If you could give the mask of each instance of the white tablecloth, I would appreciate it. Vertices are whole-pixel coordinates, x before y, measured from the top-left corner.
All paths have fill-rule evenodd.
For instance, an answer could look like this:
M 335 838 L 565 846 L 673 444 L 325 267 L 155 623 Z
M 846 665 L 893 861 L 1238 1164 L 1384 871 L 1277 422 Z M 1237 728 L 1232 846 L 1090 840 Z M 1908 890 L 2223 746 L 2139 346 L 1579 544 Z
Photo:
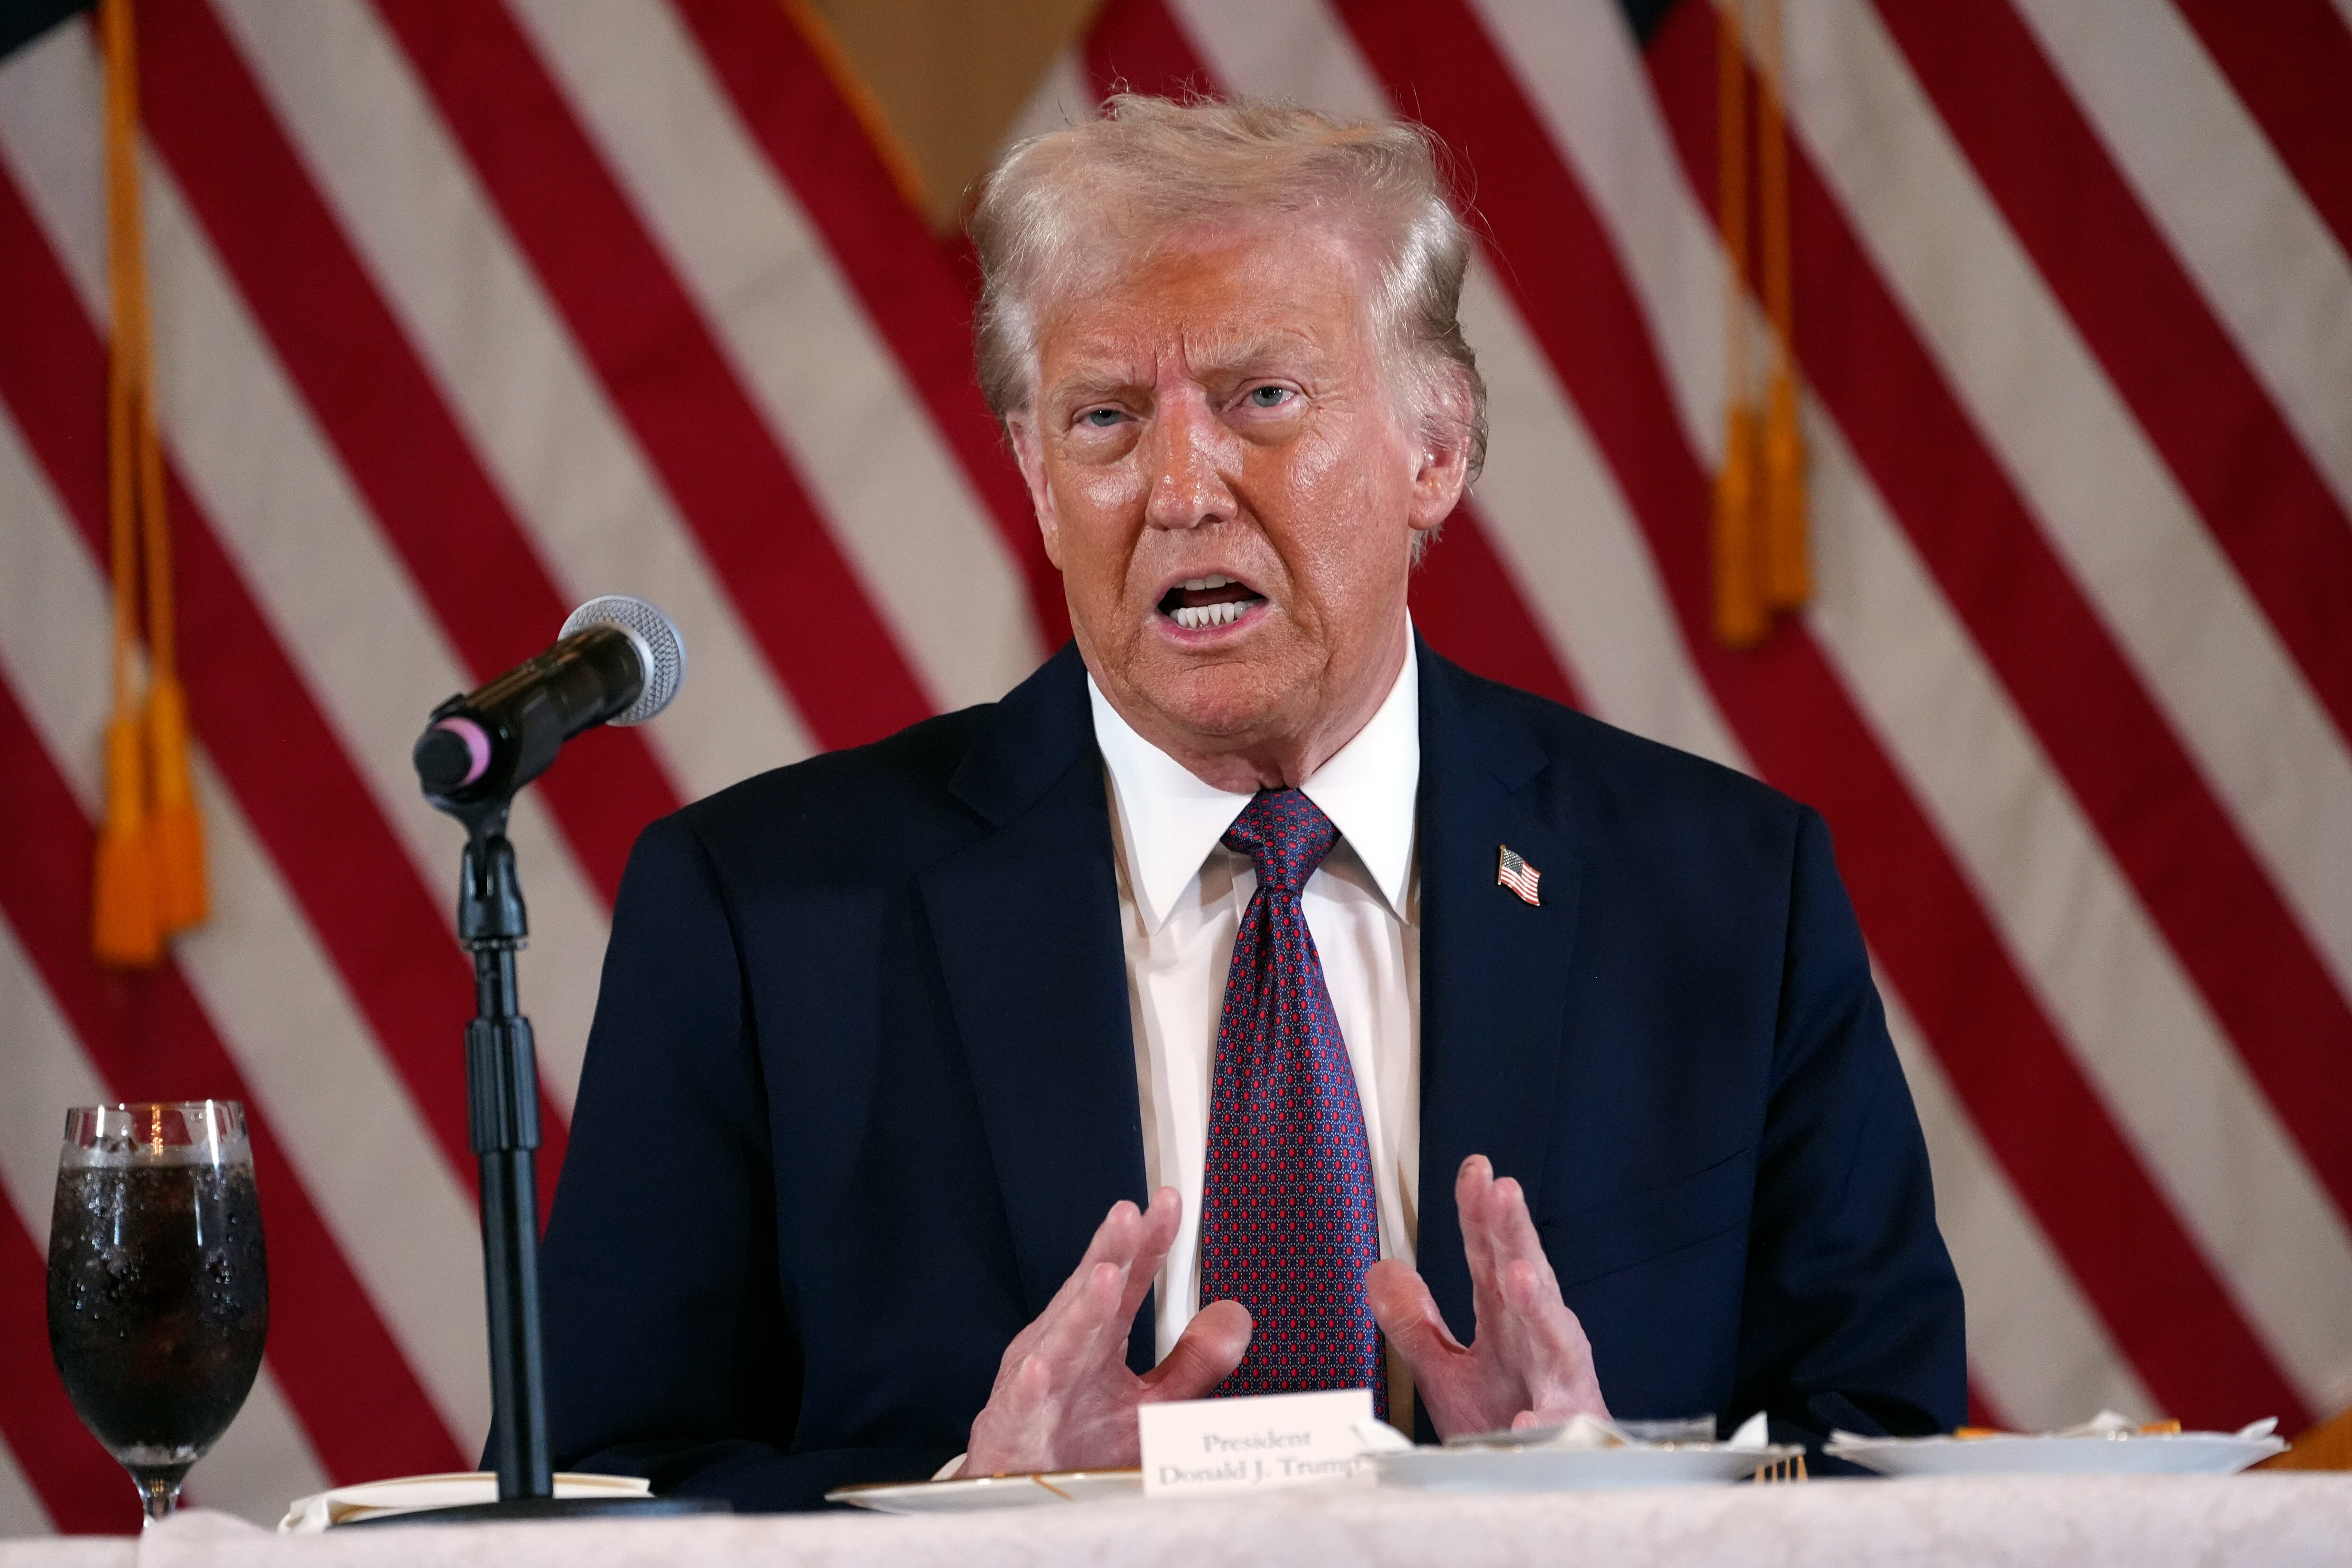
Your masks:
M 2352 1563 L 2352 1475 L 2272 1474 L 2223 1478 L 2062 1478 L 1863 1481 L 1477 1497 L 1374 1490 L 1300 1491 L 1225 1501 L 1118 1502 L 921 1519 L 836 1515 L 400 1529 L 280 1538 L 218 1514 L 191 1513 L 142 1539 L 0 1542 L 0 1568 L 667 1568 L 667 1564 L 791 1564 L 794 1568 L 1212 1568 L 1230 1563 L 1544 1568 L 1827 1568 L 1962 1563 L 1967 1568 L 2158 1568 Z

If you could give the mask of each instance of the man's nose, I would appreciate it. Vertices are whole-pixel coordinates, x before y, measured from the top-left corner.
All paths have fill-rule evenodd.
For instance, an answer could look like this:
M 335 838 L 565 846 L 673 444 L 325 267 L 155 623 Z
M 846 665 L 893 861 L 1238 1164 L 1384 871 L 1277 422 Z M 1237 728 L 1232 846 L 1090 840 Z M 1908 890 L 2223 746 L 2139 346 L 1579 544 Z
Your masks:
M 1189 395 L 1162 400 L 1147 439 L 1146 459 L 1151 478 L 1145 521 L 1148 526 L 1174 531 L 1230 521 L 1237 514 L 1238 502 L 1224 475 L 1235 438 L 1196 392 Z

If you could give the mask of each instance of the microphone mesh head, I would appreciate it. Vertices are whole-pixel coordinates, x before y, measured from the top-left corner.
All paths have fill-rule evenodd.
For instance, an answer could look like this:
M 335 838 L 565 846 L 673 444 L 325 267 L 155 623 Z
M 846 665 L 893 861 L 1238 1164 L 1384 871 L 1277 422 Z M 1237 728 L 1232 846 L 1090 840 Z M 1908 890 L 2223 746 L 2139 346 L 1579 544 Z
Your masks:
M 662 711 L 677 695 L 687 675 L 687 650 L 680 632 L 664 613 L 646 600 L 625 594 L 599 596 L 579 606 L 566 620 L 559 636 L 566 637 L 595 625 L 611 625 L 629 634 L 641 650 L 645 666 L 643 689 L 637 700 L 608 722 L 625 726 L 643 722 Z

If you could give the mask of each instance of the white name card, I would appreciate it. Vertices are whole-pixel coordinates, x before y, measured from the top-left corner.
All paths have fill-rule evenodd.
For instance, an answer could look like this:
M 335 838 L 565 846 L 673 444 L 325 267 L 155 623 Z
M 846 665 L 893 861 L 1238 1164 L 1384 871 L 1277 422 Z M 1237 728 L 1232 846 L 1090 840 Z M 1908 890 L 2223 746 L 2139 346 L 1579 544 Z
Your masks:
M 1142 1480 L 1147 1496 L 1201 1496 L 1309 1485 L 1370 1481 L 1370 1468 L 1360 1459 L 1362 1447 L 1354 1426 L 1373 1416 L 1370 1389 L 1360 1389 L 1151 1404 L 1139 1406 Z

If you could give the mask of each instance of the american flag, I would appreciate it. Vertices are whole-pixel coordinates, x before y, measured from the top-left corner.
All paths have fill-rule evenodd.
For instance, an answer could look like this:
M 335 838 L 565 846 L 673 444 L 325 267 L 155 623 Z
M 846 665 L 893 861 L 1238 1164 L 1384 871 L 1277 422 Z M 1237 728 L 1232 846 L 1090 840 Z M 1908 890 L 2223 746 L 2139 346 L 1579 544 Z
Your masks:
M 1529 905 L 1539 905 L 1540 871 L 1527 863 L 1523 857 L 1507 847 L 1501 847 L 1498 857 L 1497 884 L 1509 889 Z
M 1724 443 L 1723 258 L 1715 229 L 1716 19 L 1705 0 L 1621 10 L 1614 0 L 1107 0 L 1016 130 L 1084 113 L 1108 86 L 1237 91 L 1427 121 L 1457 154 L 1483 240 L 1465 317 L 1493 395 L 1492 459 L 1414 584 L 1418 626 L 1469 666 L 1762 777 L 1827 816 L 1937 1166 L 1939 1215 L 1966 1283 L 1979 1418 L 2042 1426 L 2114 1409 L 2223 1427 L 2275 1414 L 2289 1431 L 2352 1400 L 2352 0 L 1789 0 L 1784 17 L 1796 337 L 1811 497 L 1814 598 L 1754 651 L 1727 651 L 1709 624 L 1709 480 Z M 71 18 L 0 59 L 0 1532 L 131 1527 L 130 1485 L 78 1425 L 45 1354 L 40 1279 L 62 1108 L 110 1098 L 237 1097 L 251 1108 L 276 1297 L 266 1371 L 190 1495 L 262 1517 L 327 1482 L 468 1466 L 488 1398 L 460 1041 L 469 1001 L 451 926 L 456 832 L 418 797 L 407 747 L 432 705 L 544 646 L 575 601 L 625 590 L 662 604 L 693 646 L 694 684 L 659 722 L 584 738 L 517 811 L 552 1179 L 623 858 L 648 818 L 753 772 L 1002 693 L 1066 636 L 1058 590 L 969 369 L 969 262 L 916 213 L 794 10 L 761 0 L 140 0 L 147 218 L 160 407 L 215 915 L 152 974 L 110 975 L 89 958 L 90 860 L 107 698 L 105 266 L 99 63 L 89 22 Z

